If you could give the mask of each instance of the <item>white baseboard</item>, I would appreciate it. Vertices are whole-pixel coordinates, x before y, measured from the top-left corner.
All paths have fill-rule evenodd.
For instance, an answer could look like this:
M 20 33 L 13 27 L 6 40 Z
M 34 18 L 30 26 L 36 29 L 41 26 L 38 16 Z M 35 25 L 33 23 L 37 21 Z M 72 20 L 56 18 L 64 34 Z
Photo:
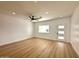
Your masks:
M 21 39 L 13 41 L 7 42 L 0 44 L 0 46 L 1 46 L 13 43 L 17 42 L 28 39 L 33 38 L 31 37 L 26 38 L 28 37 Z
M 79 57 L 79 52 L 76 48 L 72 42 L 70 42 L 73 48 Z

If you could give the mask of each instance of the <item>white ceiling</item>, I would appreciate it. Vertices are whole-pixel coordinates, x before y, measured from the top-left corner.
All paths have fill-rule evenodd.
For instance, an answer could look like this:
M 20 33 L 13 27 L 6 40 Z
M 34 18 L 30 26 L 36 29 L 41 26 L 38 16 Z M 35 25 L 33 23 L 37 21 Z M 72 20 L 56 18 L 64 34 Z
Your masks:
M 13 11 L 17 12 L 16 13 L 16 15 L 23 15 L 21 16 L 32 15 L 30 14 L 34 15 L 44 17 L 41 19 L 46 20 L 58 17 L 66 16 L 70 16 L 73 12 L 75 8 L 79 3 L 79 2 L 75 1 L 77 2 L 73 1 L 74 2 L 69 1 L 71 2 L 67 1 L 62 2 L 64 1 L 49 1 L 51 2 L 47 1 L 48 2 L 44 1 L 38 1 L 37 3 L 33 1 L 28 2 L 30 1 L 6 1 L 8 2 L 4 1 L 5 2 L 0 1 L 0 13 L 3 13 L 8 14 L 12 12 Z M 45 13 L 48 12 L 48 14 Z

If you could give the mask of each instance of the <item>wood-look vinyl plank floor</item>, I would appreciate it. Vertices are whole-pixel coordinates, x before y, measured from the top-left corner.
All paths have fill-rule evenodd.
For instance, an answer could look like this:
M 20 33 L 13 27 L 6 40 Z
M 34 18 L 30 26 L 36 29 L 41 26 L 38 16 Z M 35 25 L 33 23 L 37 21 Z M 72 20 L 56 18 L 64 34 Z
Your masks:
M 6 45 L 0 46 L 0 57 L 16 58 L 78 58 L 78 56 L 74 50 L 70 43 L 60 42 L 52 40 L 47 40 L 39 38 L 33 38 L 29 39 L 27 41 L 27 39 L 22 41 L 10 44 Z

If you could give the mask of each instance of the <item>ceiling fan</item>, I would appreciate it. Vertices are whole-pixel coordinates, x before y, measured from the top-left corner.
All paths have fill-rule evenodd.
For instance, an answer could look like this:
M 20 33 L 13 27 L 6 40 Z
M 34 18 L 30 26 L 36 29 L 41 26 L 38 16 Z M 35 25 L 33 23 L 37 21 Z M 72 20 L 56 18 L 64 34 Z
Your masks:
M 43 17 L 38 16 L 40 17 L 34 16 L 29 16 L 30 20 L 36 22 L 40 19 Z

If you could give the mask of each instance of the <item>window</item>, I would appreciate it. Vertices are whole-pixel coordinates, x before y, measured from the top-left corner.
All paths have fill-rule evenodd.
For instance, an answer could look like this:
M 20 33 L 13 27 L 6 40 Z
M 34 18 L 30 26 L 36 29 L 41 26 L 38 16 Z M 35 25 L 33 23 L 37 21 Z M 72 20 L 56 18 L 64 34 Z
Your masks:
M 64 31 L 58 31 L 58 34 L 64 34 Z
M 61 25 L 57 27 L 60 29 L 64 29 L 64 27 L 65 26 Z
M 49 25 L 39 25 L 39 33 L 49 33 Z
M 58 36 L 58 39 L 64 39 L 64 36 Z

